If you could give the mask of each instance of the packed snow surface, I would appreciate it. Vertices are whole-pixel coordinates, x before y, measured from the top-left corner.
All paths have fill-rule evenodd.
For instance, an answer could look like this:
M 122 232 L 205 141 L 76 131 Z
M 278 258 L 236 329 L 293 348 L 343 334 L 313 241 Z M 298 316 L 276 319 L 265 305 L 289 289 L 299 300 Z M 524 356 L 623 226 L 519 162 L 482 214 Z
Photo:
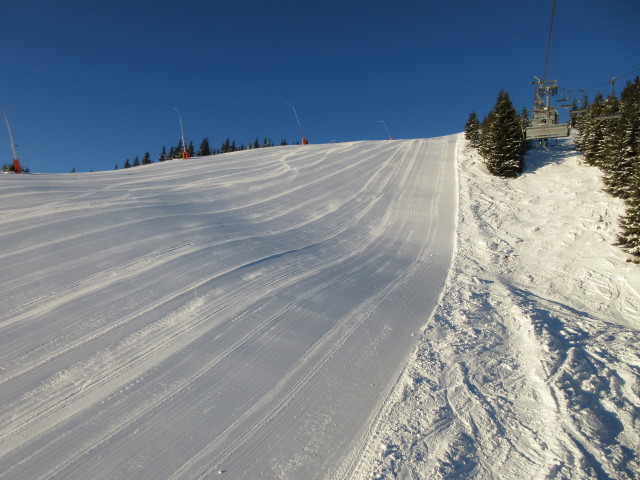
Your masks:
M 460 142 L 458 153 L 459 191 L 457 251 L 441 303 L 425 326 L 419 342 L 374 426 L 354 474 L 353 479 L 640 479 L 640 266 L 625 262 L 627 258 L 614 244 L 618 217 L 623 213 L 623 203 L 604 194 L 599 170 L 585 165 L 569 143 L 529 152 L 526 173 L 515 180 L 500 179 L 487 174 L 479 157 Z
M 223 476 L 234 479 L 279 478 L 296 479 L 335 478 L 351 452 L 358 452 L 439 299 L 449 271 L 454 244 L 457 197 L 455 162 L 458 136 L 435 139 L 276 147 L 109 172 L 53 175 L 0 176 L 0 242 L 0 266 L 0 479 L 191 479 Z
M 622 203 L 603 194 L 599 170 L 585 165 L 570 143 L 528 153 L 526 173 L 513 181 L 490 176 L 460 134 L 435 139 L 278 147 L 104 173 L 0 176 L 0 239 L 4 247 L 0 262 L 0 479 L 192 479 L 196 478 L 368 480 L 411 479 L 633 479 L 640 470 L 640 269 L 613 245 Z

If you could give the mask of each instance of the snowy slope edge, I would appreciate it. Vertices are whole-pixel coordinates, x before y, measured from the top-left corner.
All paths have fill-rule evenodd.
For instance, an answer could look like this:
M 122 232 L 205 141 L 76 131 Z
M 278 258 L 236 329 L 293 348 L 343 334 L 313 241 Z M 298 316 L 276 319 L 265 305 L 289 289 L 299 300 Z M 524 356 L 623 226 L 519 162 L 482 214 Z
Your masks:
M 600 171 L 584 164 L 569 143 L 554 147 L 550 154 L 536 150 L 527 156 L 528 171 L 517 180 L 505 180 L 487 175 L 479 158 L 461 138 L 458 151 L 459 212 L 456 255 L 441 303 L 424 329 L 421 340 L 374 426 L 351 478 L 365 479 L 478 478 L 633 478 L 639 469 L 640 344 L 640 271 L 613 245 L 618 217 L 624 205 L 603 193 Z

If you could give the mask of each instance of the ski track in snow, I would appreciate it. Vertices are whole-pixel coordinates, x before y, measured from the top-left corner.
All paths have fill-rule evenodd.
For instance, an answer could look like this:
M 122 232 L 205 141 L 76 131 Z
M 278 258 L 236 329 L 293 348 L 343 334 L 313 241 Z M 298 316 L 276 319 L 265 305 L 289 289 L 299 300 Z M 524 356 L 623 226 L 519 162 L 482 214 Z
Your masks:
M 621 203 L 604 195 L 598 171 L 584 164 L 566 144 L 528 154 L 528 172 L 517 180 L 491 178 L 459 134 L 438 139 L 271 148 L 114 172 L 0 177 L 0 238 L 5 246 L 0 258 L 0 479 L 99 478 L 177 479 L 207 478 L 356 479 L 535 478 L 638 479 L 640 444 L 640 273 L 613 244 Z M 452 243 L 457 252 L 450 266 Z
M 450 264 L 455 217 L 455 159 L 457 135 L 434 139 L 271 148 L 111 172 L 0 177 L 0 238 L 6 247 L 0 255 L 2 297 L 0 301 L 0 479 L 101 478 L 207 478 L 223 474 L 230 478 L 333 478 L 349 451 L 356 451 L 418 337 L 413 336 L 429 317 L 439 298 Z
M 568 143 L 553 147 L 550 153 L 535 150 L 527 155 L 528 172 L 514 181 L 488 176 L 479 157 L 460 140 L 458 153 L 459 209 L 455 259 L 440 304 L 422 331 L 421 339 L 359 450 L 343 464 L 342 479 L 476 479 L 499 478 L 570 479 L 638 479 L 640 470 L 640 272 L 638 266 L 625 262 L 625 255 L 614 246 L 617 219 L 623 210 L 621 202 L 604 195 L 598 169 L 584 165 Z

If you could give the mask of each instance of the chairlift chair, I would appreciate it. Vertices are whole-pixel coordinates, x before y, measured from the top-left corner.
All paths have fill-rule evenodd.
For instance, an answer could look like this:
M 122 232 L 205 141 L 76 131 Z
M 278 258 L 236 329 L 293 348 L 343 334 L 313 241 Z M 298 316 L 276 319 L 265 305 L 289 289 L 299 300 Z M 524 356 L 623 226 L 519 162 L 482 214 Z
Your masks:
M 535 76 L 536 81 L 531 83 L 536 85 L 534 92 L 534 104 L 532 124 L 525 129 L 525 140 L 533 140 L 564 137 L 569 137 L 569 124 L 559 124 L 557 108 L 550 105 L 550 97 L 557 94 L 558 87 L 557 80 L 544 81 Z

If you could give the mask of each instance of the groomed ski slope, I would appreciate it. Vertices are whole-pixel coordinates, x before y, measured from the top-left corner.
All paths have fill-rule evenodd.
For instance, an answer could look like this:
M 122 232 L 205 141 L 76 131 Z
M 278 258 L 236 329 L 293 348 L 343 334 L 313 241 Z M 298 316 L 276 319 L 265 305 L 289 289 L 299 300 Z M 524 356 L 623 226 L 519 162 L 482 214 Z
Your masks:
M 437 303 L 449 271 L 454 240 L 457 198 L 455 160 L 459 135 L 435 139 L 276 147 L 109 172 L 0 176 L 0 292 L 0 479 L 137 479 L 255 478 L 328 479 L 351 470 L 367 439 L 374 420 Z

